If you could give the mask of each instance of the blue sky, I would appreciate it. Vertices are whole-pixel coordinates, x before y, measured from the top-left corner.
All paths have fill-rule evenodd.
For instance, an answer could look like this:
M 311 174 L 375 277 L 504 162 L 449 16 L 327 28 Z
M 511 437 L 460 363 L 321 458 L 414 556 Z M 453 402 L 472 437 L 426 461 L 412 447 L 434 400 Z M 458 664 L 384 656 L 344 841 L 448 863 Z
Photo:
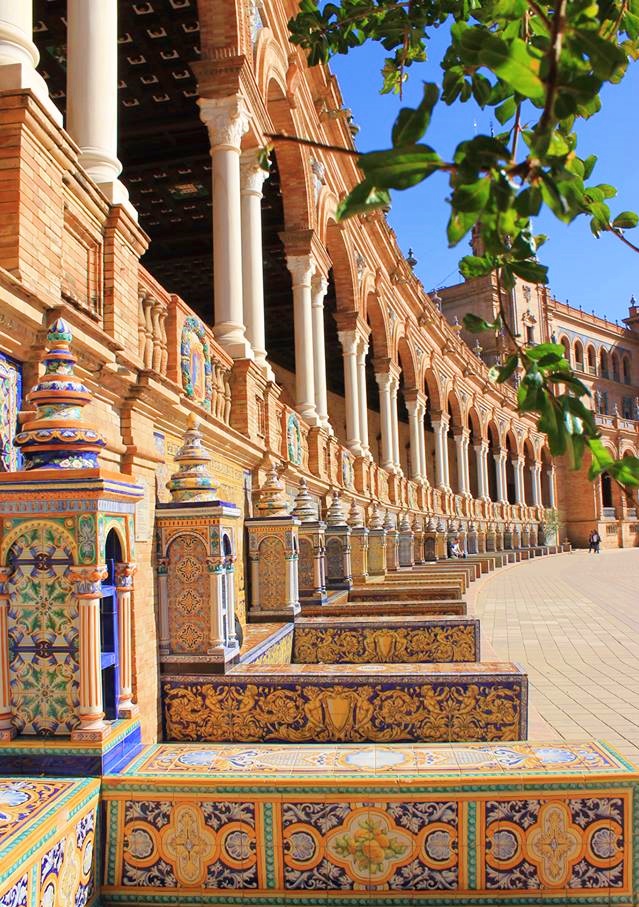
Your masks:
M 632 292 L 639 298 L 639 256 L 610 235 L 595 240 L 584 217 L 569 225 L 562 224 L 550 214 L 543 213 L 536 221 L 536 231 L 548 234 L 548 241 L 539 254 L 542 261 L 549 266 L 549 284 L 556 298 L 613 320 L 625 317 Z M 602 111 L 592 120 L 579 124 L 579 156 L 596 153 L 599 159 L 592 178 L 593 182 L 610 183 L 618 188 L 618 197 L 610 201 L 613 214 L 626 210 L 639 211 L 639 118 L 636 111 L 639 94 L 639 65 L 632 66 L 622 84 L 605 88 Z M 350 108 L 360 131 L 356 140 L 360 151 L 389 147 L 392 122 L 401 106 L 415 106 L 421 96 L 421 81 L 440 81 L 439 59 L 448 37 L 443 32 L 431 41 L 431 62 L 413 67 L 402 102 L 395 96 L 379 95 L 380 71 L 385 51 L 371 44 L 332 59 L 331 68 L 338 78 L 346 106 Z M 449 211 L 447 178 L 438 175 L 407 191 L 395 193 L 389 218 L 405 255 L 411 246 L 418 261 L 415 271 L 428 290 L 460 281 L 457 262 L 469 250 L 464 239 L 456 249 L 448 249 L 445 232 Z M 425 140 L 444 156 L 450 155 L 458 142 L 476 133 L 490 132 L 491 110 L 481 110 L 472 102 L 450 108 L 439 104 Z M 639 244 L 639 227 L 632 238 Z

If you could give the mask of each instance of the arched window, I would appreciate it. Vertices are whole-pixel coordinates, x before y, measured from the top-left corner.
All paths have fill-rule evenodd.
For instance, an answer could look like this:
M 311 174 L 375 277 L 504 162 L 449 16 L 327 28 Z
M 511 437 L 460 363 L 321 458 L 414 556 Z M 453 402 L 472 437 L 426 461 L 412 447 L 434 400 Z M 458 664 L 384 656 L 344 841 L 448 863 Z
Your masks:
M 570 347 L 570 343 L 567 337 L 563 336 L 560 340 L 560 342 L 563 346 L 565 351 L 565 357 L 568 362 L 572 365 L 572 360 Z
M 589 345 L 587 351 L 587 357 L 588 373 L 591 375 L 596 375 L 597 371 L 596 364 L 596 353 L 594 347 L 591 345 Z
M 619 361 L 617 354 L 613 352 L 611 357 L 612 365 L 612 380 L 617 382 L 620 380 Z
M 583 346 L 581 342 L 577 340 L 574 346 L 574 366 L 576 370 L 580 371 L 584 371 L 584 353 Z
M 608 353 L 603 347 L 600 352 L 600 373 L 602 378 L 609 379 L 609 358 Z
M 622 365 L 623 375 L 623 382 L 628 385 L 631 384 L 631 375 L 630 360 L 628 356 L 624 356 Z

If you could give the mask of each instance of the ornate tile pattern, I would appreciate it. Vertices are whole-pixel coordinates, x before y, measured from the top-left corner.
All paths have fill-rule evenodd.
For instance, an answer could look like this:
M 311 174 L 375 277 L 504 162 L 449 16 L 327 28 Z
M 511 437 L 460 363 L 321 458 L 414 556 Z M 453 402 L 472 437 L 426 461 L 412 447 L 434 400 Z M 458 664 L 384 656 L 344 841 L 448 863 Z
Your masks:
M 369 742 L 493 740 L 526 739 L 527 679 L 514 664 L 473 663 L 466 665 L 414 665 L 408 673 L 404 665 L 328 665 L 317 668 L 311 665 L 268 665 L 253 669 L 243 666 L 216 680 L 184 676 L 166 677 L 162 684 L 166 732 L 169 739 L 232 742 Z
M 99 785 L 97 781 L 13 779 L 0 779 L 0 907 L 63 907 L 82 907 L 94 902 L 96 894 L 96 853 L 95 842 Z
M 297 663 L 370 663 L 473 662 L 479 660 L 479 623 L 475 620 L 452 620 L 448 619 L 424 621 L 402 618 L 391 620 L 381 618 L 375 621 L 319 621 L 303 620 L 296 622 L 294 639 L 293 660 Z
M 11 685 L 16 725 L 22 734 L 68 735 L 77 723 L 79 622 L 76 604 L 67 575 L 68 567 L 74 562 L 75 539 L 73 535 L 73 520 L 53 519 L 16 521 L 9 535 L 11 542 L 8 558 L 15 568 L 8 583 L 9 599 L 8 623 Z
M 207 569 L 207 550 L 198 535 L 182 533 L 173 540 L 168 548 L 170 564 L 168 572 L 168 590 L 172 619 L 170 627 L 171 652 L 184 654 L 206 654 L 210 643 L 209 575 Z
M 18 415 L 22 402 L 22 387 L 21 368 L 19 364 L 0 353 L 0 471 L 14 471 L 20 468 L 21 456 L 19 450 L 13 443 L 18 428 Z
M 131 904 L 132 887 L 141 903 L 174 905 L 177 887 L 185 904 L 264 904 L 270 907 L 393 903 L 413 907 L 429 905 L 564 904 L 629 906 L 634 903 L 632 812 L 639 774 L 603 744 L 566 744 L 499 744 L 425 745 L 260 746 L 161 744 L 150 748 L 121 775 L 106 777 L 103 783 L 106 830 L 103 898 L 106 904 Z

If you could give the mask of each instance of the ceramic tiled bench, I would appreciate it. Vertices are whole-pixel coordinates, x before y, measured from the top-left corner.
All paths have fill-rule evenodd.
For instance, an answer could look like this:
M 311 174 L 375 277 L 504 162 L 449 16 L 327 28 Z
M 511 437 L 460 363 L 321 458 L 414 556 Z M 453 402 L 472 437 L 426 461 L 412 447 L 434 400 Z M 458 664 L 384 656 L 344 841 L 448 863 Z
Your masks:
M 381 601 L 388 598 L 395 600 L 417 600 L 422 599 L 432 601 L 438 601 L 457 600 L 460 596 L 459 586 L 453 583 L 437 585 L 431 584 L 424 586 L 413 584 L 408 577 L 404 585 L 398 583 L 387 586 L 374 584 L 368 586 L 357 586 L 350 590 L 349 601 L 353 602 L 368 601 Z
M 454 663 L 450 664 L 399 664 L 315 665 L 309 664 L 241 665 L 223 676 L 211 677 L 184 675 L 163 676 L 162 685 L 166 739 L 188 741 L 251 742 L 433 742 L 525 739 L 527 734 L 527 677 L 519 665 L 507 662 Z
M 637 892 L 637 850 L 633 843 L 633 820 L 639 776 L 635 769 L 605 746 L 597 743 L 506 743 L 497 744 L 409 745 L 245 745 L 163 744 L 151 747 L 120 775 L 103 779 L 105 823 L 102 905 L 232 905 L 289 907 L 373 905 L 493 907 L 497 905 L 634 905 Z
M 303 607 L 303 615 L 308 616 L 319 616 L 326 617 L 359 615 L 364 616 L 418 615 L 423 616 L 450 615 L 464 616 L 467 612 L 467 603 L 460 598 L 456 600 L 419 600 L 417 595 L 414 600 L 391 600 L 390 595 L 393 590 L 389 590 L 389 599 L 377 601 L 358 601 L 334 605 L 314 606 Z
M 331 664 L 376 663 L 455 662 L 480 661 L 480 628 L 478 619 L 445 617 L 437 618 L 398 615 L 390 617 L 372 617 L 302 618 L 295 621 L 292 661 L 296 663 L 320 663 Z

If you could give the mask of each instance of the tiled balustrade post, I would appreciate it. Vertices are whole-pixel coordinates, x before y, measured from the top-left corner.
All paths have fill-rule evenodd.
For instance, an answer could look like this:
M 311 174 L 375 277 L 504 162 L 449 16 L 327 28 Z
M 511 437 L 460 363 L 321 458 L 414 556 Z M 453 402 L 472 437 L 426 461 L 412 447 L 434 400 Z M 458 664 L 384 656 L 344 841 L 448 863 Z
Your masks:
M 106 728 L 104 716 L 102 685 L 100 614 L 101 582 L 109 575 L 105 566 L 70 567 L 69 578 L 74 587 L 80 619 L 79 638 L 80 669 L 79 690 L 79 734 L 102 735 Z
M 139 711 L 132 701 L 133 691 L 132 662 L 132 630 L 131 597 L 134 589 L 133 578 L 136 569 L 136 564 L 129 562 L 122 562 L 115 565 L 115 585 L 117 594 L 118 612 L 119 683 L 118 716 L 122 718 L 130 718 Z

